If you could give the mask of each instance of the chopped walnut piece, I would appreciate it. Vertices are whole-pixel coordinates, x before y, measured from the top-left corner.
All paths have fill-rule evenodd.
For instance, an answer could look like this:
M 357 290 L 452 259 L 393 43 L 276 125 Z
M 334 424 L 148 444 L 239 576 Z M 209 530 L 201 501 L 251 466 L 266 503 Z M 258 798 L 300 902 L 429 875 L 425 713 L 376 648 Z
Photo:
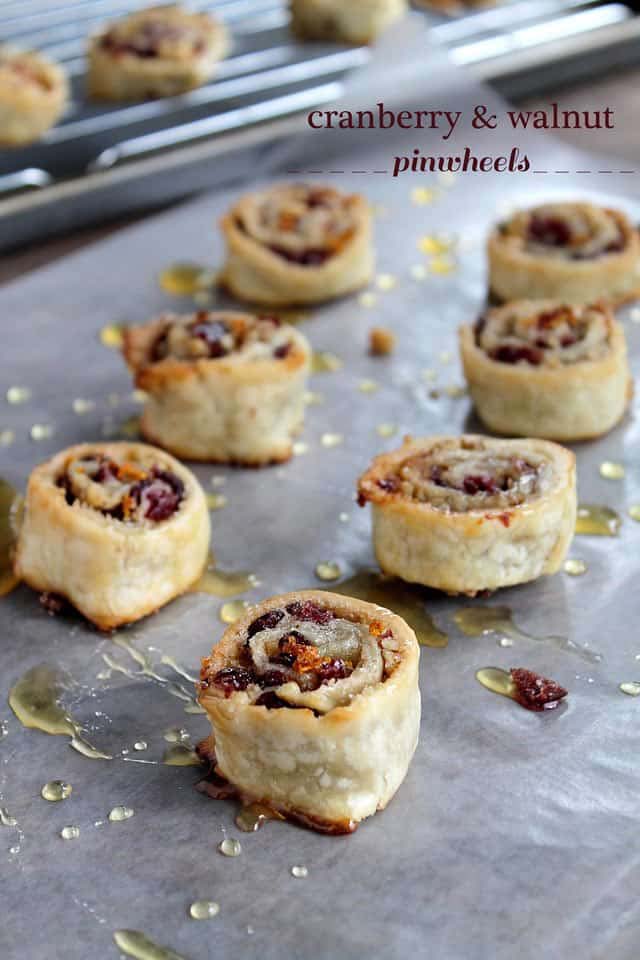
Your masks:
M 514 685 L 514 699 L 524 708 L 534 711 L 540 711 L 556 708 L 561 700 L 567 696 L 568 691 L 554 681 L 532 671 L 522 668 L 514 668 L 509 671 Z
M 372 327 L 369 332 L 369 350 L 372 355 L 377 356 L 383 356 L 391 354 L 394 350 L 396 345 L 396 336 L 391 330 L 381 327 Z

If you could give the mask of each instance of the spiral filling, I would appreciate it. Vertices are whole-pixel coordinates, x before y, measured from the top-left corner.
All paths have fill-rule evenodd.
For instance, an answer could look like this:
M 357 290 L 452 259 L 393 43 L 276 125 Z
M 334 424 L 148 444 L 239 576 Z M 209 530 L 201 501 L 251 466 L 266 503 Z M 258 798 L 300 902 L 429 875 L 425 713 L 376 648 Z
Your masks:
M 568 260 L 588 260 L 624 250 L 625 241 L 619 220 L 614 212 L 588 204 L 572 204 L 544 204 L 529 211 L 519 213 L 501 227 L 505 236 L 518 238 L 526 252 L 532 255 Z
M 255 205 L 239 210 L 236 214 L 236 223 L 241 230 L 253 239 L 287 261 L 302 266 L 319 266 L 341 251 L 354 235 L 357 225 L 354 209 L 355 197 L 346 196 L 331 188 L 314 187 L 303 185 L 278 187 L 259 196 Z
M 367 687 L 385 679 L 397 664 L 398 656 L 393 633 L 379 621 L 365 623 L 338 616 L 333 611 L 310 600 L 292 602 L 284 607 L 270 610 L 251 623 L 238 649 L 236 661 L 222 668 L 211 659 L 203 661 L 201 688 L 213 690 L 227 698 L 238 692 L 245 693 L 251 704 L 269 708 L 306 707 L 322 714 L 337 706 L 347 704 Z
M 156 14 L 148 13 L 143 17 L 132 18 L 113 25 L 101 38 L 101 47 L 114 56 L 130 55 L 143 59 L 161 58 L 165 60 L 184 61 L 203 53 L 208 43 L 201 23 L 181 18 L 179 21 L 168 16 L 167 12 L 160 11 Z
M 245 362 L 269 359 L 284 359 L 289 355 L 293 347 L 292 331 L 275 316 L 262 316 L 254 317 L 202 311 L 188 318 L 171 317 L 166 322 L 151 345 L 150 361 L 154 363 L 169 359 L 181 361 L 192 361 L 200 359 L 215 359 L 232 356 L 236 360 Z
M 57 479 L 57 485 L 63 489 L 69 505 L 80 503 L 117 520 L 134 524 L 155 523 L 167 520 L 176 513 L 185 497 L 184 483 L 175 473 L 156 464 L 132 460 L 119 462 L 100 452 L 79 457 L 73 457 L 66 464 L 62 473 Z
M 44 69 L 38 69 L 37 65 L 32 58 L 18 55 L 4 55 L 0 52 L 0 88 L 29 87 L 39 91 L 48 92 L 53 89 L 53 84 Z
M 492 360 L 507 364 L 523 364 L 553 368 L 583 362 L 600 360 L 610 352 L 611 316 L 607 310 L 599 306 L 573 306 L 561 304 L 547 304 L 542 310 L 540 304 L 521 302 L 490 311 L 479 319 L 475 327 L 475 343 Z

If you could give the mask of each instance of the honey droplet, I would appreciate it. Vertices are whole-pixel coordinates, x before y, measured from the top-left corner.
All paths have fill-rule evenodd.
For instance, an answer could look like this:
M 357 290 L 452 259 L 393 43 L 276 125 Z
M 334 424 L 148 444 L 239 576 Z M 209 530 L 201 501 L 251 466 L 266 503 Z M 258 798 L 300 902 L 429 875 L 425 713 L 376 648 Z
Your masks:
M 236 857 L 240 855 L 242 851 L 241 845 L 239 840 L 232 838 L 225 838 L 220 844 L 218 848 L 220 853 L 227 857 Z
M 322 405 L 324 402 L 324 397 L 321 393 L 313 391 L 306 391 L 304 395 L 304 401 L 306 405 Z
M 122 822 L 134 817 L 134 810 L 130 807 L 122 805 L 118 805 L 111 809 L 108 815 L 109 822 Z
M 223 475 L 218 474 L 214 475 L 210 478 L 210 486 L 214 488 L 219 488 L 225 485 L 227 478 Z
M 162 762 L 164 765 L 181 767 L 194 766 L 201 766 L 201 761 L 197 753 L 190 745 L 183 743 L 177 743 L 166 749 L 163 755 Z
M 227 504 L 227 497 L 222 494 L 212 493 L 207 493 L 206 498 L 207 506 L 210 511 L 215 511 L 224 508 Z
M 52 425 L 48 424 L 34 424 L 30 430 L 30 436 L 32 440 L 37 442 L 48 439 L 53 435 L 54 429 Z
M 148 399 L 149 396 L 147 392 L 141 389 L 134 389 L 130 395 L 130 398 L 132 402 L 138 405 L 144 405 Z
M 451 258 L 442 256 L 443 257 L 434 257 L 430 263 L 430 269 L 431 273 L 439 275 L 447 275 L 455 271 L 456 267 L 456 263 Z
M 467 391 L 466 387 L 459 385 L 450 385 L 445 388 L 445 393 L 450 397 L 454 398 L 458 398 L 462 397 L 466 395 Z
M 623 479 L 625 475 L 625 469 L 623 464 L 610 461 L 604 461 L 600 466 L 599 471 L 601 476 L 607 479 Z
M 232 624 L 242 617 L 246 612 L 249 606 L 249 604 L 245 601 L 236 600 L 228 602 L 222 605 L 219 612 L 219 616 L 222 622 L 228 624 Z
M 133 749 L 138 752 L 147 750 L 148 746 L 147 742 L 143 740 L 139 740 L 134 743 Z
M 291 872 L 292 876 L 298 879 L 305 879 L 308 875 L 308 868 L 303 865 L 295 865 L 291 867 Z
M 326 448 L 332 448 L 338 446 L 342 444 L 344 439 L 343 435 L 338 433 L 324 433 L 321 438 L 322 445 Z
M 422 588 L 412 586 L 391 578 L 387 578 L 375 571 L 364 570 L 332 587 L 334 592 L 373 603 L 391 610 L 408 622 L 415 632 L 420 645 L 435 648 L 445 648 L 448 643 L 448 636 L 438 629 L 426 609 Z
M 487 667 L 477 671 L 475 675 L 479 683 L 487 689 L 497 694 L 513 699 L 515 699 L 516 688 L 509 672 L 499 668 Z
M 378 299 L 376 294 L 370 291 L 365 291 L 359 295 L 358 300 L 359 305 L 364 308 L 372 308 L 376 306 Z
M 162 947 L 150 939 L 140 931 L 123 929 L 114 932 L 113 937 L 115 943 L 120 951 L 135 960 L 185 960 L 185 958 L 168 948 Z
M 376 431 L 379 436 L 383 438 L 389 438 L 393 436 L 397 433 L 397 426 L 393 424 L 389 423 L 381 423 L 376 427 Z
M 237 815 L 235 821 L 238 828 L 244 832 L 250 833 L 255 832 L 261 828 L 266 821 L 271 820 L 284 820 L 283 815 L 264 804 L 256 802 L 243 807 Z
M 68 798 L 72 792 L 72 785 L 61 780 L 53 780 L 48 782 L 42 787 L 41 792 L 42 798 L 50 802 L 59 802 Z
M 605 506 L 586 504 L 578 505 L 575 533 L 578 535 L 617 536 L 621 525 L 621 519 L 618 513 L 611 508 Z
M 436 381 L 438 377 L 438 372 L 433 369 L 427 368 L 422 372 L 423 379 L 427 382 L 431 383 Z
M 13 386 L 8 388 L 6 394 L 6 398 L 9 404 L 14 405 L 24 404 L 30 400 L 32 395 L 30 388 L 23 386 Z
M 297 441 L 293 443 L 292 449 L 294 456 L 300 456 L 305 454 L 308 452 L 309 448 L 307 443 L 303 441 Z
M 9 730 L 7 722 L 1 719 L 0 724 L 0 740 L 5 739 L 8 735 Z
M 67 825 L 61 830 L 60 835 L 64 840 L 68 840 L 77 839 L 80 835 L 80 831 L 78 827 L 74 825 Z
M 376 285 L 379 290 L 386 292 L 393 290 L 397 285 L 397 277 L 391 274 L 383 273 L 376 276 Z
M 140 438 L 140 416 L 135 415 L 126 419 L 124 422 L 120 424 L 118 431 L 121 436 L 128 439 L 136 439 Z
M 16 818 L 10 814 L 6 807 L 0 805 L 0 825 L 6 827 L 13 827 L 17 826 L 18 822 Z
M 379 389 L 379 385 L 376 381 L 369 379 L 364 379 L 359 382 L 358 386 L 358 390 L 363 393 L 368 394 L 374 393 Z
M 424 187 L 416 187 L 411 192 L 411 200 L 414 205 L 421 206 L 431 204 L 434 200 L 437 194 L 436 190 Z
M 173 743 L 181 743 L 190 739 L 190 735 L 186 729 L 177 727 L 171 727 L 164 732 L 163 737 L 166 742 Z
M 0 597 L 8 594 L 18 584 L 18 579 L 14 573 L 13 556 L 19 521 L 19 511 L 22 503 L 22 499 L 14 488 L 0 477 Z
M 176 263 L 163 270 L 159 276 L 159 285 L 164 292 L 174 296 L 193 296 L 205 288 L 210 277 L 210 272 L 201 266 L 193 263 Z
M 629 509 L 629 515 L 635 522 L 640 522 L 640 504 L 633 504 Z
M 343 364 L 342 360 L 334 354 L 324 351 L 320 352 L 314 352 L 312 359 L 312 373 L 330 372 L 334 372 L 342 368 Z
M 315 573 L 319 580 L 329 582 L 338 580 L 342 574 L 341 568 L 337 562 L 333 561 L 327 561 L 316 564 Z
M 4 429 L 0 431 L 0 447 L 8 447 L 14 442 L 15 438 L 15 434 L 13 430 L 8 429 Z
M 218 915 L 220 908 L 218 903 L 208 900 L 199 900 L 192 903 L 189 908 L 189 914 L 193 920 L 206 920 L 211 919 Z
M 432 235 L 426 235 L 420 239 L 418 246 L 419 250 L 429 256 L 441 256 L 449 252 L 453 244 L 452 239 L 447 237 Z
M 640 696 L 640 682 L 630 681 L 632 682 L 624 682 L 619 685 L 619 688 L 621 692 L 629 696 L 634 697 Z
M 450 363 L 452 358 L 450 351 L 441 351 L 439 354 L 439 362 L 445 365 Z
M 565 561 L 563 569 L 565 573 L 571 576 L 580 576 L 586 573 L 588 568 L 586 563 L 579 559 L 574 559 L 570 558 Z
M 338 518 L 341 523 L 347 523 L 351 520 L 349 514 L 345 512 L 341 512 Z
M 100 332 L 100 342 L 105 346 L 112 349 L 120 349 L 123 344 L 123 325 L 110 324 L 103 327 Z
M 411 266 L 410 271 L 412 278 L 417 281 L 423 281 L 428 276 L 426 267 L 422 264 L 416 264 Z
M 74 398 L 72 405 L 73 412 L 80 416 L 91 411 L 95 408 L 95 403 L 93 400 L 82 398 Z

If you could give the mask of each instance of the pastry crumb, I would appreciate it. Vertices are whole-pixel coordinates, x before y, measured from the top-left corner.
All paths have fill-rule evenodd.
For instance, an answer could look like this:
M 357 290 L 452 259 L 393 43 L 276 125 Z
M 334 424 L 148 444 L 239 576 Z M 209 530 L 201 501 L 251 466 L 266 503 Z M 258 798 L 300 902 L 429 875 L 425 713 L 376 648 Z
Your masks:
M 375 356 L 385 356 L 390 354 L 395 350 L 396 344 L 396 337 L 394 333 L 387 328 L 379 327 L 372 327 L 369 332 L 369 352 Z

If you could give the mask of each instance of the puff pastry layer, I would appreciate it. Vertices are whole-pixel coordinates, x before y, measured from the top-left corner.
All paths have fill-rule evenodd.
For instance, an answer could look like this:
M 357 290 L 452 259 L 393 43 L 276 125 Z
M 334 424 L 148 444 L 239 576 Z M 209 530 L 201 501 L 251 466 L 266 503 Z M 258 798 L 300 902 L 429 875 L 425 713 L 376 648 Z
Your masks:
M 0 47 L 0 146 L 17 147 L 30 143 L 40 138 L 60 117 L 64 111 L 68 95 L 68 83 L 63 69 L 38 53 L 21 51 L 6 47 Z
M 460 345 L 463 368 L 477 412 L 487 426 L 498 433 L 568 441 L 594 437 L 609 431 L 623 416 L 632 393 L 624 331 L 607 305 L 602 303 L 585 306 L 564 304 L 557 301 L 516 301 L 487 311 L 474 326 L 463 326 L 460 331 Z
M 141 424 L 144 436 L 181 457 L 212 462 L 230 462 L 257 466 L 289 459 L 292 452 L 292 438 L 302 426 L 304 414 L 304 391 L 310 369 L 311 350 L 305 337 L 294 328 L 275 317 L 226 312 L 200 312 L 185 316 L 165 315 L 143 326 L 130 328 L 125 334 L 124 355 L 135 376 L 136 385 L 148 393 Z
M 370 500 L 373 508 L 373 539 L 377 560 L 385 573 L 451 593 L 471 594 L 528 581 L 559 570 L 574 533 L 576 510 L 575 455 L 560 446 L 540 439 L 502 440 L 470 435 L 456 438 L 434 437 L 413 440 L 408 438 L 400 449 L 377 457 L 358 483 L 359 501 L 363 507 Z
M 591 303 L 604 298 L 616 304 L 634 298 L 640 290 L 640 236 L 624 213 L 586 203 L 549 203 L 518 213 L 497 227 L 490 236 L 488 244 L 490 292 L 499 301 L 523 299 L 557 299 L 573 303 Z
M 369 282 L 374 268 L 371 216 L 368 204 L 360 195 L 346 195 L 332 188 L 299 184 L 285 185 L 242 197 L 223 219 L 221 225 L 227 246 L 227 259 L 220 281 L 238 298 L 267 305 L 282 306 L 326 301 L 361 288 Z
M 108 25 L 91 39 L 88 54 L 88 93 L 95 98 L 113 100 L 131 100 L 176 95 L 202 85 L 212 77 L 219 62 L 228 53 L 229 41 L 225 26 L 207 13 L 188 13 L 177 4 L 147 8 Z
M 63 596 L 87 618 L 102 629 L 109 630 L 149 614 L 188 589 L 199 578 L 207 562 L 209 543 L 209 517 L 204 494 L 192 473 L 166 453 L 139 443 L 82 444 L 62 451 L 33 471 L 28 482 L 23 520 L 18 539 L 15 564 L 17 575 L 35 589 Z
M 393 22 L 402 16 L 408 9 L 407 0 L 335 0 L 290 0 L 291 20 L 291 28 L 301 39 L 321 41 L 334 41 L 352 44 L 367 44 L 372 42 Z
M 418 678 L 419 647 L 414 633 L 402 619 L 380 606 L 321 591 L 292 592 L 263 602 L 229 628 L 202 666 L 199 700 L 211 720 L 214 735 L 207 748 L 215 754 L 216 771 L 236 787 L 245 800 L 262 801 L 288 816 L 327 833 L 353 832 L 359 821 L 385 807 L 404 779 L 418 740 L 420 713 Z

